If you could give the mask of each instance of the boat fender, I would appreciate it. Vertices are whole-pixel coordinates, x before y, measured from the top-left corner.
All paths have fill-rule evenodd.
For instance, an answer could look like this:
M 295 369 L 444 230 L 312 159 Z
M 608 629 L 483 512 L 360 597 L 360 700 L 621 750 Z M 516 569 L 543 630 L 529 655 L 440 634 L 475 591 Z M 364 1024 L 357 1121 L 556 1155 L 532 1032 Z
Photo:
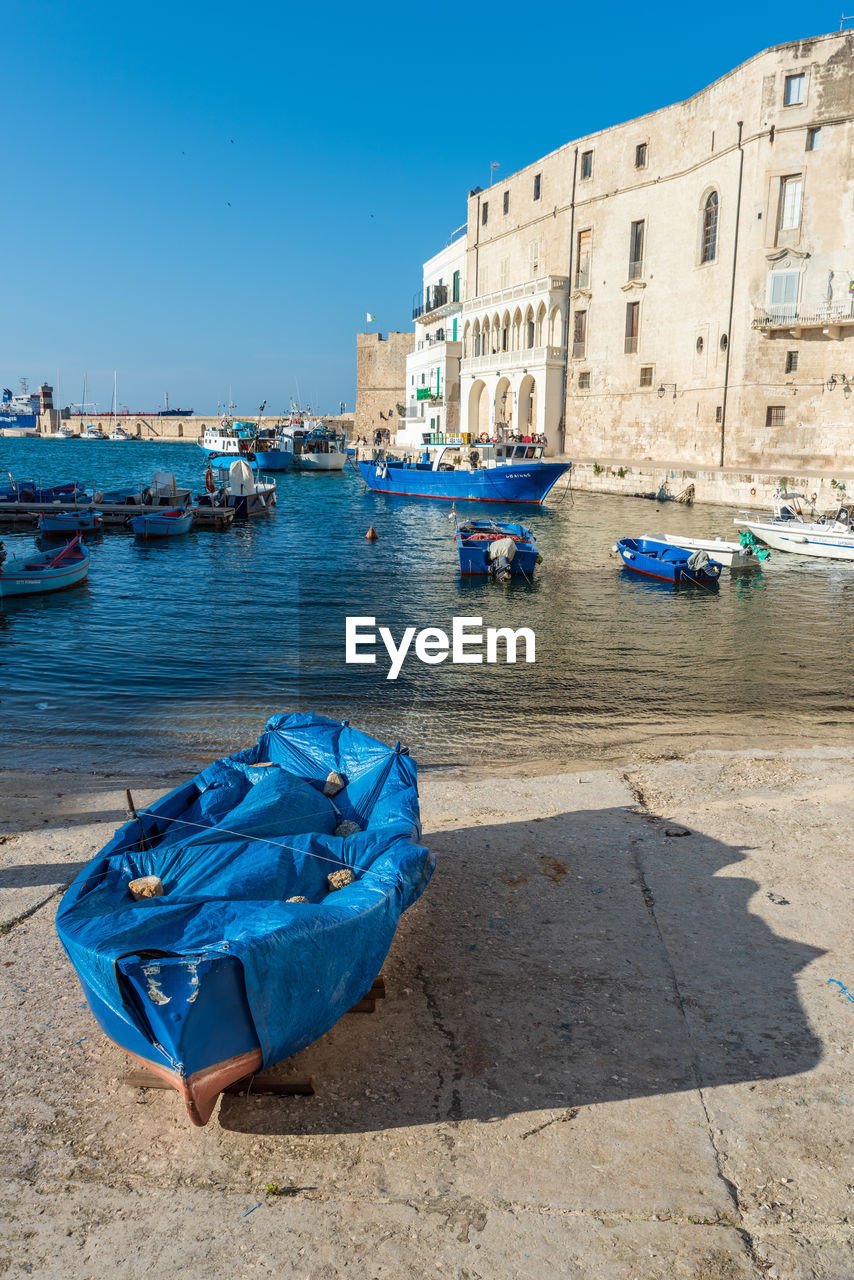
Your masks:
M 480 460 L 480 455 L 476 449 L 472 449 L 468 456 L 469 463 L 473 466 L 477 466 Z
M 211 467 L 209 466 L 206 471 L 205 476 L 205 488 L 209 493 L 213 493 L 215 490 L 215 483 Z
M 479 443 L 484 444 L 489 442 L 489 437 L 486 432 L 482 432 L 478 438 Z
M 372 542 L 377 540 L 379 535 L 373 526 L 370 526 L 365 536 L 367 540 Z

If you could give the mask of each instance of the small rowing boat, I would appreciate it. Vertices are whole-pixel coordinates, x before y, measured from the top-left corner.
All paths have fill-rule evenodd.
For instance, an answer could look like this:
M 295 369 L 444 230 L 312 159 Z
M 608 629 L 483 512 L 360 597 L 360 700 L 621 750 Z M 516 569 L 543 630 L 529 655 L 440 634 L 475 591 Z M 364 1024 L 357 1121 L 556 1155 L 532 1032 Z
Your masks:
M 710 558 L 707 552 L 701 550 L 693 552 L 652 538 L 624 538 L 617 541 L 615 549 L 619 553 L 626 568 L 636 573 L 676 584 L 685 583 L 710 586 L 718 582 L 722 565 Z
M 271 717 L 255 746 L 214 762 L 197 776 L 132 817 L 71 884 L 60 905 L 56 927 L 92 1011 L 105 1034 L 181 1093 L 193 1124 L 206 1124 L 222 1089 L 253 1072 L 289 1057 L 321 1036 L 371 988 L 390 947 L 401 913 L 421 895 L 434 870 L 434 857 L 422 846 L 415 764 L 400 743 L 391 748 L 347 725 L 311 714 Z
M 60 551 L 53 550 L 7 561 L 5 550 L 0 542 L 0 598 L 41 594 L 59 590 L 75 585 L 87 576 L 90 562 L 89 552 L 82 544 L 79 534 Z
M 136 536 L 144 539 L 180 536 L 189 533 L 193 523 L 193 513 L 183 508 L 175 508 L 170 510 L 152 512 L 130 517 L 129 522 Z
M 39 517 L 39 532 L 50 534 L 63 534 L 92 531 L 99 529 L 102 521 L 101 511 L 95 510 L 89 511 L 42 512 Z
M 541 560 L 534 534 L 522 524 L 482 520 L 469 520 L 458 525 L 454 535 L 454 542 L 458 552 L 461 575 L 491 575 L 502 581 L 514 576 L 532 579 L 536 564 Z

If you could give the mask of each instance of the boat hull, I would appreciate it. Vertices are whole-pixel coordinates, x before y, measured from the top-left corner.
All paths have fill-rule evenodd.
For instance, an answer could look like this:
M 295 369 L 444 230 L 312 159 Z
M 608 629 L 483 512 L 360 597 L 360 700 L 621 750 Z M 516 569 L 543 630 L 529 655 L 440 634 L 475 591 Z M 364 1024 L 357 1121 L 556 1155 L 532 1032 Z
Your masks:
M 652 539 L 627 539 L 618 540 L 617 549 L 625 567 L 634 573 L 674 585 L 689 584 L 711 586 L 718 582 L 722 566 L 713 560 L 701 569 L 691 569 L 688 565 L 689 556 L 682 548 Z
M 191 512 L 178 517 L 171 517 L 156 515 L 142 515 L 131 517 L 130 523 L 136 537 L 145 539 L 181 536 L 190 533 L 193 521 L 193 516 Z
M 435 471 L 431 468 L 396 462 L 379 462 L 358 461 L 360 472 L 367 486 L 375 492 L 414 498 L 423 498 L 443 501 L 542 504 L 557 480 L 570 469 L 571 463 L 544 463 L 500 466 L 470 470 Z
M 319 472 L 342 471 L 346 461 L 346 455 L 336 452 L 334 453 L 304 454 L 292 456 L 294 469 L 307 472 Z
M 293 452 L 276 448 L 256 451 L 256 461 L 262 471 L 286 471 L 291 469 L 294 459 Z
M 737 521 L 739 525 L 748 529 L 757 537 L 773 549 L 813 557 L 854 560 L 854 536 L 832 531 L 819 532 L 800 522 L 783 522 L 779 524 L 763 522 Z
M 51 534 L 64 534 L 94 531 L 100 527 L 101 521 L 100 512 L 60 513 L 52 513 L 43 512 L 39 519 L 39 528 L 42 533 Z
M 758 567 L 760 562 L 756 556 L 744 548 L 738 543 L 728 542 L 721 539 L 705 539 L 681 538 L 677 535 L 661 535 L 660 540 L 689 551 L 705 550 L 713 560 L 730 569 Z M 648 535 L 652 539 L 654 535 Z
M 520 524 L 504 524 L 488 521 L 471 521 L 458 528 L 454 535 L 454 542 L 458 553 L 461 575 L 466 576 L 495 574 L 498 566 L 490 554 L 493 544 L 498 540 L 511 538 L 516 548 L 513 558 L 503 564 L 503 571 L 514 577 L 532 578 L 539 558 L 538 548 L 532 532 Z
M 8 598 L 50 593 L 74 586 L 87 577 L 90 563 L 88 552 L 81 559 L 76 560 L 65 566 L 60 565 L 55 569 L 26 570 L 25 563 L 34 563 L 38 557 L 6 562 L 0 574 L 0 598 Z M 47 555 L 40 558 L 47 561 Z
M 431 876 L 435 859 L 420 843 L 415 766 L 398 744 L 392 749 L 341 724 L 312 716 L 273 717 L 255 747 L 214 763 L 195 778 L 158 800 L 118 830 L 106 848 L 80 872 L 61 902 L 56 925 L 92 1012 L 105 1034 L 181 1093 L 193 1124 L 205 1124 L 222 1089 L 252 1071 L 285 1059 L 314 1041 L 366 994 L 386 958 L 401 913 L 419 897 Z M 140 875 L 158 876 L 163 893 L 136 900 L 128 883 Z M 351 882 L 338 891 L 328 882 L 329 866 L 352 868 Z M 344 776 L 334 805 L 322 792 L 331 769 Z M 360 830 L 345 838 L 334 831 L 345 814 Z

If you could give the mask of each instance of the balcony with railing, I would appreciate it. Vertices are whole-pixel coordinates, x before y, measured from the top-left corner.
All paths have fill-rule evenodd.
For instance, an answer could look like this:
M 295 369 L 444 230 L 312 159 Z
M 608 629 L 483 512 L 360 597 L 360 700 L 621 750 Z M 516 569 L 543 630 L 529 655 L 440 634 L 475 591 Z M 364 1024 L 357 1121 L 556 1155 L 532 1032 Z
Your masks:
M 575 274 L 574 283 L 575 289 L 588 289 L 590 286 L 591 274 L 591 267 L 589 255 L 584 255 L 579 259 Z
M 803 329 L 838 330 L 854 326 L 854 299 L 850 302 L 834 303 L 828 302 L 810 307 L 793 303 L 754 308 L 753 328 L 766 332 L 777 330 L 798 330 Z
M 563 364 L 565 359 L 565 348 L 560 347 L 543 346 L 535 348 L 524 348 L 465 358 L 461 362 L 461 373 L 473 373 L 497 371 L 506 371 L 537 366 L 541 368 L 547 365 Z
M 464 314 L 470 314 L 515 300 L 545 294 L 565 294 L 569 285 L 569 278 L 561 276 L 548 276 L 533 279 L 521 284 L 500 289 L 496 291 L 467 299 L 463 308 Z
M 425 287 L 423 293 L 419 292 L 414 295 L 412 319 L 427 323 L 462 308 L 460 282 L 456 281 L 454 285 L 438 284 Z

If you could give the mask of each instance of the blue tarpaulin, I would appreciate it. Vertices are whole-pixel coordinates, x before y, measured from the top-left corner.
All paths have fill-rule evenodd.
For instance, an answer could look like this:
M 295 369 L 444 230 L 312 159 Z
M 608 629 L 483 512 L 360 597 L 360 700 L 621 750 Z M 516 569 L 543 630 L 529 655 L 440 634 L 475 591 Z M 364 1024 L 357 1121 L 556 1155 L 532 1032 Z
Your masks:
M 434 869 L 434 858 L 422 845 L 414 760 L 398 747 L 391 748 L 341 723 L 310 714 L 272 717 L 254 748 L 217 761 L 120 828 L 105 849 L 84 868 L 64 895 L 57 918 L 58 932 L 103 1030 L 132 1052 L 187 1074 L 244 1050 L 243 1040 L 254 1035 L 266 1066 L 292 1054 L 321 1035 L 369 989 L 388 952 L 400 914 L 420 896 Z M 250 1020 L 236 1008 L 225 1006 L 212 977 L 206 992 L 205 959 L 226 956 L 240 963 Z M 135 900 L 128 882 L 150 874 L 162 879 L 163 896 Z M 354 883 L 331 892 L 327 876 L 344 866 L 354 871 Z M 342 774 L 347 786 L 330 799 L 322 789 L 332 771 Z M 176 956 L 185 958 L 181 991 L 167 963 Z M 344 819 L 359 824 L 359 831 L 344 837 L 333 834 Z M 126 977 L 136 963 L 147 977 L 133 986 Z M 287 903 L 295 894 L 309 899 L 308 903 Z

